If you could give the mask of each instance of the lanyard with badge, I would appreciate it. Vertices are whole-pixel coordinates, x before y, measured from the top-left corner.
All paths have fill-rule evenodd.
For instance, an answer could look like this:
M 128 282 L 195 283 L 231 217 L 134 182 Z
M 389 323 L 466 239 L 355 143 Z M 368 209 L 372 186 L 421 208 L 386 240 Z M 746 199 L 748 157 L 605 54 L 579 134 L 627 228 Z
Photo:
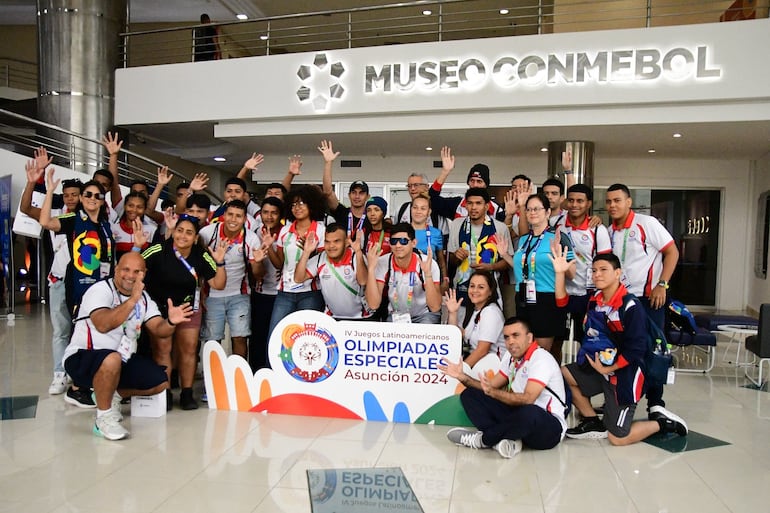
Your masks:
M 193 276 L 195 283 L 195 291 L 194 298 L 192 303 L 193 311 L 198 311 L 200 304 L 200 289 L 197 271 L 189 263 L 181 254 L 176 247 L 173 247 L 174 254 L 187 270 Z M 186 303 L 188 298 L 185 298 Z
M 348 233 L 353 241 L 354 241 L 358 231 L 362 229 L 363 224 L 365 216 L 360 217 L 354 232 L 353 228 L 353 224 L 354 225 L 352 212 L 348 212 Z
M 535 268 L 537 251 L 544 237 L 545 231 L 540 235 L 533 247 L 532 242 L 534 235 L 531 231 L 529 237 L 524 245 L 526 248 L 522 255 L 522 277 L 525 283 L 526 302 L 532 304 L 536 303 L 536 284 L 534 279 L 535 275 Z
M 120 355 L 123 362 L 127 362 L 137 350 L 138 340 L 140 333 L 142 321 L 142 310 L 138 300 L 131 315 L 122 323 L 121 327 L 123 331 L 117 350 Z M 115 307 L 122 305 L 123 301 L 117 288 L 110 284 L 110 288 L 113 289 L 116 304 Z
M 410 314 L 414 296 L 415 272 L 411 270 L 408 274 L 409 278 L 409 288 L 406 295 L 406 312 L 401 312 L 399 307 L 400 301 L 398 285 L 402 280 L 405 273 L 402 272 L 397 282 L 395 269 L 393 269 L 391 280 L 391 287 L 393 290 L 393 294 L 391 298 L 391 304 L 393 308 L 392 317 L 392 322 L 401 323 L 411 323 L 411 314 Z M 391 262 L 395 258 L 391 255 Z
M 285 265 L 290 272 L 285 272 L 283 275 L 283 280 L 285 284 L 289 286 L 289 291 L 293 290 L 300 289 L 304 286 L 304 283 L 295 283 L 293 279 L 293 270 L 296 266 L 297 262 L 299 262 L 303 250 L 300 244 L 300 238 L 296 237 L 297 239 L 295 255 L 293 265 L 290 264 L 288 252 L 284 252 Z M 292 235 L 296 233 L 290 229 L 287 235 L 284 247 L 288 248 L 291 244 Z M 294 224 L 294 228 L 296 229 L 296 224 Z M 308 232 L 310 232 L 309 228 Z M 294 285 L 290 284 L 294 283 Z
M 626 266 L 625 265 L 627 244 L 629 237 L 630 232 L 630 228 L 625 228 L 624 231 L 622 251 L 621 250 L 620 260 L 622 272 L 621 282 L 626 286 L 629 287 L 630 283 L 626 274 L 625 271 Z M 617 231 L 613 229 L 611 239 L 611 244 L 614 250 L 615 244 L 615 235 Z
M 472 223 L 466 219 L 466 232 L 469 237 L 469 263 L 476 263 L 476 252 L 478 244 L 479 239 L 483 230 L 483 224 L 474 240 L 472 227 Z

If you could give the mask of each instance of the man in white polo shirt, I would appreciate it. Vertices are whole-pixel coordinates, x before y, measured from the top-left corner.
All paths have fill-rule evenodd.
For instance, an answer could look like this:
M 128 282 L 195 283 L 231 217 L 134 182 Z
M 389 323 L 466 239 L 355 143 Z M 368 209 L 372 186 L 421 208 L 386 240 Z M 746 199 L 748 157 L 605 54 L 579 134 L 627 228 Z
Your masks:
M 324 251 L 311 258 L 318 245 L 318 240 L 311 234 L 305 242 L 302 254 L 295 269 L 294 280 L 298 283 L 317 278 L 326 306 L 325 312 L 338 320 L 363 320 L 372 316 L 373 312 L 366 303 L 363 288 L 366 283 L 367 269 L 360 243 L 362 238 L 358 236 L 349 248 L 344 225 L 333 223 L 326 227 L 324 246 Z
M 679 259 L 679 251 L 671 235 L 655 217 L 637 213 L 632 210 L 632 200 L 628 187 L 623 184 L 613 184 L 608 188 L 606 196 L 606 208 L 612 222 L 609 231 L 613 252 L 619 259 L 624 272 L 621 280 L 629 292 L 637 296 L 652 321 L 663 330 L 665 320 L 665 308 L 670 281 Z M 648 410 L 651 421 L 665 405 L 662 399 L 663 386 L 649 386 L 647 392 Z

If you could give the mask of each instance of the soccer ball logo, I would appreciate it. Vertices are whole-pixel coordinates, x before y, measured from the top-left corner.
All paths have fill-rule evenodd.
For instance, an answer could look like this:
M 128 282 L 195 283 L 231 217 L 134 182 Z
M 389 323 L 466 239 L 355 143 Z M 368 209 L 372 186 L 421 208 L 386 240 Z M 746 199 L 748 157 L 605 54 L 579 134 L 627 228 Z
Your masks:
M 315 112 L 322 112 L 327 110 L 332 99 L 340 100 L 346 91 L 340 82 L 340 78 L 345 71 L 343 64 L 339 61 L 329 64 L 325 53 L 317 53 L 312 65 L 301 65 L 297 71 L 297 75 L 303 84 L 296 92 L 298 98 L 301 103 L 312 103 Z

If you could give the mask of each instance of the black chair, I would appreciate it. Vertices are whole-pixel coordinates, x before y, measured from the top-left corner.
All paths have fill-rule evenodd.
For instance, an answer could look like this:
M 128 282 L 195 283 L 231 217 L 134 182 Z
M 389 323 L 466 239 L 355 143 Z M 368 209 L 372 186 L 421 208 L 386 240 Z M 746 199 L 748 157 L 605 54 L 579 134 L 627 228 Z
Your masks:
M 763 363 L 770 363 L 770 304 L 765 303 L 760 306 L 758 329 L 757 335 L 748 336 L 745 341 L 746 350 L 751 352 L 759 357 L 759 374 L 756 382 L 746 371 L 745 375 L 749 379 L 756 385 L 761 387 L 763 383 L 762 377 L 763 375 Z

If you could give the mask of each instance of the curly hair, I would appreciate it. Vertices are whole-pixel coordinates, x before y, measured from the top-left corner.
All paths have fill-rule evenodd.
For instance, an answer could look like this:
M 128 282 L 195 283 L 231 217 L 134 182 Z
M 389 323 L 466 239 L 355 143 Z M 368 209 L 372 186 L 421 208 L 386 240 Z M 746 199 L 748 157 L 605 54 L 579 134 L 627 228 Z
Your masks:
M 302 185 L 292 189 L 288 194 L 285 201 L 285 219 L 290 222 L 294 222 L 295 218 L 291 209 L 291 205 L 299 200 L 303 201 L 308 207 L 310 218 L 317 221 L 323 221 L 325 214 L 326 199 L 321 188 L 315 185 Z

